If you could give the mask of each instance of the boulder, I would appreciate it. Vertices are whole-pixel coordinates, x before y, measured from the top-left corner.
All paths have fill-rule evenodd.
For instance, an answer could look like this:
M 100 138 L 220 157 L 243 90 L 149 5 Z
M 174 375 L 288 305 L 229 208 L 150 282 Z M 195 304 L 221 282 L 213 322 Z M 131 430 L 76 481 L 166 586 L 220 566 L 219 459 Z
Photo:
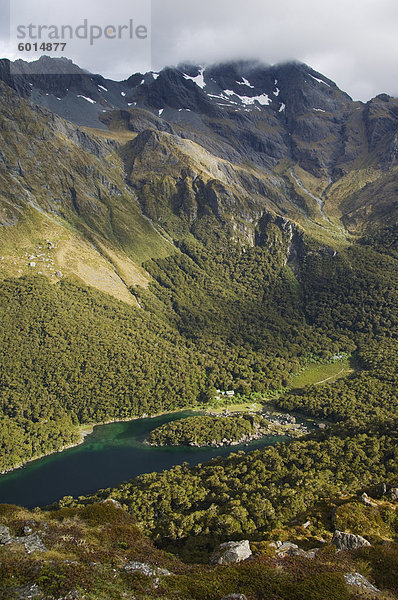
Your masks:
M 108 504 L 106 503 L 112 504 L 115 508 L 122 509 L 122 505 L 117 501 L 112 498 L 108 498 L 108 499 L 102 501 L 101 503 L 104 504 Z
M 55 270 L 55 276 L 60 279 L 64 278 L 63 277 L 63 273 L 61 271 L 57 270 L 56 272 Z
M 36 533 L 30 535 L 18 537 L 14 537 L 9 536 L 9 530 L 7 527 L 2 528 L 7 531 L 3 531 L 3 537 L 4 541 L 0 542 L 4 544 L 13 544 L 11 543 L 19 544 L 23 544 L 28 554 L 35 552 L 48 552 L 39 535 Z M 1 529 L 0 534 L 1 536 Z
M 48 551 L 41 539 L 39 535 L 36 533 L 26 536 L 27 537 L 15 538 L 21 543 L 23 543 L 28 554 L 35 552 L 46 552 Z
M 246 596 L 242 594 L 238 593 L 232 593 L 234 594 L 229 594 L 226 596 L 224 596 L 222 600 L 247 600 Z
M 2 525 L 0 525 L 0 544 L 4 544 L 8 543 L 11 539 L 10 529 L 6 526 Z
M 287 541 L 280 544 L 277 543 L 277 547 L 276 552 L 279 555 L 286 555 L 297 550 L 299 550 L 299 547 L 295 544 L 288 541 Z
M 221 544 L 218 549 L 211 558 L 211 563 L 216 564 L 224 564 L 235 563 L 240 562 L 249 558 L 252 556 L 252 552 L 250 548 L 249 540 L 244 540 L 237 542 L 232 541 Z
M 364 492 L 360 497 L 361 502 L 366 506 L 377 506 L 377 504 L 373 501 L 371 499 L 368 495 Z
M 398 488 L 391 488 L 388 495 L 389 495 L 390 499 L 394 501 L 398 501 Z
M 336 530 L 334 533 L 332 540 L 332 544 L 334 544 L 338 550 L 353 550 L 365 546 L 371 546 L 371 544 L 364 538 L 362 536 L 343 532 Z
M 386 494 L 387 490 L 387 486 L 386 483 L 382 482 L 378 487 L 378 488 L 377 492 L 380 497 L 382 497 Z
M 301 557 L 313 559 L 318 549 L 313 549 L 309 551 L 305 551 L 300 548 L 295 544 L 288 541 L 281 543 L 280 541 L 269 545 L 276 547 L 276 554 L 278 557 L 293 556 L 301 556 Z
M 344 579 L 349 586 L 359 587 L 373 593 L 378 593 L 381 591 L 373 585 L 362 575 L 358 573 L 349 573 L 344 575 Z

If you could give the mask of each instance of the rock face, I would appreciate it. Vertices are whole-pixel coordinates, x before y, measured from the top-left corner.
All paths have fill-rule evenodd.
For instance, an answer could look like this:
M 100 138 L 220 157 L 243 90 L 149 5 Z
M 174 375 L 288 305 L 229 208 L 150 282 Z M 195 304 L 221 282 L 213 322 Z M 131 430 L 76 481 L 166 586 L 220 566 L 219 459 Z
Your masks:
M 211 562 L 214 564 L 224 564 L 235 563 L 240 562 L 249 558 L 252 556 L 252 552 L 250 548 L 249 540 L 244 540 L 239 542 L 228 542 L 220 545 L 218 550 L 212 555 Z
M 353 550 L 365 546 L 372 546 L 366 539 L 361 536 L 343 532 L 336 530 L 334 533 L 332 540 L 332 544 L 334 544 L 338 550 Z
M 350 573 L 344 575 L 345 580 L 348 585 L 361 588 L 374 593 L 378 593 L 381 591 L 373 585 L 362 575 L 358 573 Z

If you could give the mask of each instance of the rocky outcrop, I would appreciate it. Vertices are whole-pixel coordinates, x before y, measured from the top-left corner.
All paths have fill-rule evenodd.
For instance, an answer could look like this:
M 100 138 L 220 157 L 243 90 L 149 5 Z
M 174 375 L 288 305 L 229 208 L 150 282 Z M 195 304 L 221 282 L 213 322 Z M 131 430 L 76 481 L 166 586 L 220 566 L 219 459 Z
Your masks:
M 287 541 L 283 542 L 281 541 L 271 542 L 270 547 L 277 549 L 276 550 L 276 555 L 281 558 L 288 556 L 299 556 L 312 559 L 315 557 L 318 548 L 313 549 L 308 551 L 303 550 L 297 545 L 291 542 Z
M 0 525 L 0 544 L 4 545 L 13 544 L 23 544 L 28 554 L 35 552 L 47 552 L 47 549 L 43 543 L 38 533 L 31 533 L 31 534 L 19 537 L 12 537 L 10 533 L 10 529 L 6 526 Z
M 349 573 L 344 575 L 344 578 L 348 586 L 358 587 L 373 593 L 378 593 L 381 591 L 372 584 L 362 575 L 358 573 Z
M 370 506 L 369 507 L 373 506 L 377 506 L 377 503 L 376 503 L 364 492 L 360 497 L 361 502 L 366 506 Z
M 9 527 L 2 525 L 0 525 L 0 544 L 7 544 L 12 538 L 11 536 Z
M 151 579 L 152 586 L 156 589 L 159 585 L 161 576 L 168 576 L 173 575 L 167 569 L 161 568 L 144 563 L 139 562 L 135 561 L 132 561 L 124 566 L 125 571 L 130 574 L 134 574 L 139 573 Z
M 332 540 L 332 544 L 334 544 L 338 550 L 354 550 L 361 547 L 366 546 L 372 546 L 366 539 L 359 535 L 343 532 L 336 530 L 334 533 Z
M 240 562 L 246 560 L 252 556 L 252 552 L 250 548 L 250 544 L 248 540 L 242 540 L 244 541 L 233 542 L 235 541 L 228 542 L 221 544 L 211 558 L 211 563 L 221 565 Z
M 114 506 L 114 508 L 121 509 L 122 509 L 122 505 L 119 502 L 112 498 L 108 498 L 108 499 L 102 501 L 101 503 L 104 504 L 110 504 Z
M 10 591 L 12 598 L 16 600 L 30 600 L 36 598 L 42 598 L 42 592 L 37 584 L 28 584 L 28 585 L 16 588 Z
M 391 488 L 388 494 L 389 498 L 394 501 L 398 501 L 398 488 Z

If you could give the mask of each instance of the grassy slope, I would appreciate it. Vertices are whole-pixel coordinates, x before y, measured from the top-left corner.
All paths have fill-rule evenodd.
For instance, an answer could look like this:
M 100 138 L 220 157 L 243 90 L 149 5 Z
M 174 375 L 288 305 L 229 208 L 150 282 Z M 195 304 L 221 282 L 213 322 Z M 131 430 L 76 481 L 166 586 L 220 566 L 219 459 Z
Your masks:
M 87 600 L 116 600 L 132 596 L 141 600 L 182 598 L 186 600 L 219 600 L 227 594 L 241 593 L 250 600 L 264 600 L 264 594 L 276 600 L 359 600 L 368 596 L 344 585 L 343 574 L 347 572 L 360 572 L 384 591 L 377 597 L 381 600 L 395 600 L 398 590 L 393 571 L 397 564 L 398 549 L 396 543 L 383 544 L 379 537 L 374 547 L 352 552 L 336 554 L 327 544 L 315 559 L 277 557 L 268 540 L 251 544 L 255 559 L 240 564 L 213 567 L 206 564 L 188 564 L 169 554 L 155 548 L 152 542 L 138 530 L 134 517 L 106 502 L 79 509 L 64 508 L 51 512 L 39 511 L 31 512 L 11 506 L 0 506 L 0 523 L 9 526 L 13 535 L 20 535 L 24 526 L 28 524 L 43 539 L 48 551 L 29 555 L 17 545 L 1 546 L 0 590 L 5 598 L 12 598 L 12 589 L 36 583 L 46 597 L 63 597 L 78 589 Z M 331 499 L 306 514 L 311 521 L 311 528 L 306 530 L 299 526 L 276 530 L 270 539 L 290 539 L 305 549 L 319 546 L 321 537 L 330 542 L 329 520 L 331 512 L 342 501 Z M 393 513 L 395 506 L 386 501 L 377 503 L 377 508 L 368 509 L 358 504 L 354 498 L 347 498 L 335 516 L 343 525 L 345 509 L 355 509 L 355 520 L 351 519 L 351 525 L 371 519 L 374 525 L 378 523 L 376 538 L 380 532 L 387 540 L 393 529 L 386 516 Z M 155 588 L 150 577 L 137 574 L 127 574 L 123 567 L 132 560 L 168 570 L 173 575 L 160 577 L 160 585 Z
M 289 387 L 292 389 L 303 388 L 309 385 L 319 385 L 327 382 L 331 383 L 336 380 L 354 373 L 355 370 L 350 359 L 343 359 L 327 364 L 316 364 L 310 365 L 303 370 L 303 372 L 292 377 L 289 382 Z

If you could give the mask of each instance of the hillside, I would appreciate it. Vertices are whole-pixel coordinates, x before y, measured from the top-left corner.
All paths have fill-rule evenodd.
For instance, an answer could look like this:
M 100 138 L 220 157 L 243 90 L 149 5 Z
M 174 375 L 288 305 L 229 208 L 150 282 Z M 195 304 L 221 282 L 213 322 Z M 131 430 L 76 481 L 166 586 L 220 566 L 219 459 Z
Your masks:
M 358 571 L 376 583 L 386 600 L 398 592 L 392 575 L 396 564 L 396 506 L 387 492 L 395 488 L 398 467 L 396 446 L 397 393 L 398 275 L 397 170 L 398 100 L 382 94 L 366 103 L 355 102 L 329 79 L 301 62 L 280 65 L 240 62 L 203 67 L 182 65 L 113 82 L 87 72 L 60 59 L 42 58 L 35 75 L 28 63 L 0 60 L 0 472 L 80 442 L 80 426 L 210 405 L 219 391 L 230 390 L 244 398 L 273 398 L 276 407 L 329 421 L 327 428 L 290 443 L 215 460 L 208 464 L 151 474 L 84 498 L 65 498 L 50 512 L 26 513 L 23 508 L 0 507 L 1 521 L 17 538 L 31 521 L 48 535 L 46 555 L 25 556 L 20 544 L 0 548 L 6 559 L 0 570 L 2 592 L 38 585 L 37 598 L 102 598 L 147 597 L 221 600 L 229 594 L 242 593 L 248 600 L 304 598 L 362 598 L 362 591 L 349 588 L 344 575 Z M 177 553 L 185 562 L 206 561 L 217 544 L 244 538 L 254 543 L 259 559 L 220 571 L 188 565 L 168 553 Z M 287 391 L 294 374 L 346 354 L 354 354 L 357 369 L 344 378 Z M 323 535 L 325 547 L 318 562 L 306 556 L 280 564 L 266 543 L 279 537 L 304 541 L 305 550 Z M 334 530 L 329 516 L 333 509 L 340 527 L 372 539 L 372 548 L 336 559 L 329 544 Z M 127 562 L 142 561 L 176 572 L 163 587 L 148 587 L 147 577 L 129 578 Z M 353 496 L 383 484 L 387 490 L 375 497 L 372 515 L 365 515 Z M 309 533 L 296 531 L 295 519 L 317 520 Z M 96 504 L 110 497 L 124 505 L 122 509 Z M 340 506 L 352 503 L 354 521 Z M 329 518 L 318 514 L 326 501 Z M 197 588 L 198 572 L 205 583 Z
M 314 506 L 288 527 L 275 529 L 263 539 L 259 535 L 256 541 L 244 541 L 239 535 L 215 552 L 202 554 L 200 564 L 193 560 L 184 561 L 167 552 L 157 549 L 138 527 L 135 518 L 113 499 L 80 507 L 63 507 L 50 511 L 30 511 L 9 505 L 3 505 L 0 510 L 0 592 L 4 598 L 36 598 L 40 600 L 70 598 L 93 600 L 118 600 L 125 597 L 196 600 L 265 600 L 268 596 L 278 600 L 355 600 L 366 599 L 393 600 L 398 592 L 395 574 L 398 553 L 397 544 L 390 539 L 397 533 L 395 488 L 384 492 L 384 488 L 360 496 L 331 497 Z

